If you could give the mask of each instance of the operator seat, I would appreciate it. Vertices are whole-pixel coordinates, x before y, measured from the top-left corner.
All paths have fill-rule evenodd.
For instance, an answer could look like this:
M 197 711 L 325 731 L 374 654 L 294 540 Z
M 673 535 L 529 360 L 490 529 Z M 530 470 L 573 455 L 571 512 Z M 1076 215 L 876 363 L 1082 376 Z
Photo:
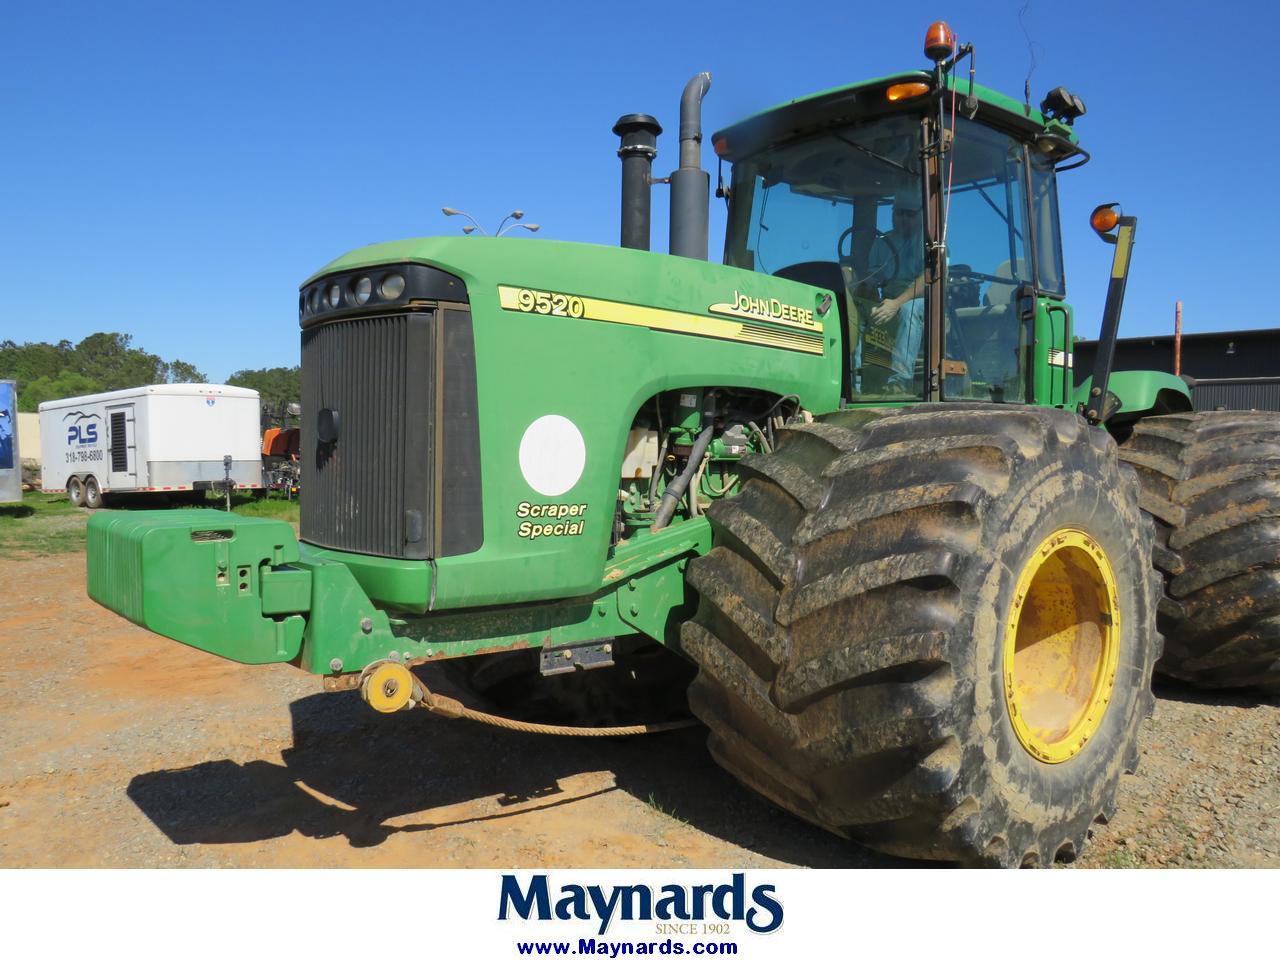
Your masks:
M 969 353 L 969 371 L 971 378 L 1002 387 L 1011 372 L 1016 372 L 1021 329 L 1016 313 L 1015 294 L 1019 285 L 1013 282 L 1008 283 L 988 282 L 981 306 L 953 308 L 954 321 L 961 330 Z M 1026 276 L 1025 262 L 1019 259 L 1015 271 L 1012 261 L 1006 260 L 999 265 L 992 276 L 1012 281 L 1018 276 Z

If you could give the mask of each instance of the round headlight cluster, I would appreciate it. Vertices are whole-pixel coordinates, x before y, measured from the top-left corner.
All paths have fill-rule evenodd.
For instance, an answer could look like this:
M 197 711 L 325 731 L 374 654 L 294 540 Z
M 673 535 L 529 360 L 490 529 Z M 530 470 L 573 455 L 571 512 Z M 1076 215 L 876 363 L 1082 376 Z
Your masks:
M 315 285 L 299 295 L 299 316 L 312 315 L 330 309 L 365 307 L 375 302 L 375 294 L 383 301 L 394 301 L 402 298 L 408 289 L 405 275 L 396 272 L 381 274 L 361 274 Z
M 391 273 L 382 280 L 380 291 L 383 298 L 389 300 L 394 300 L 400 297 L 404 293 L 406 285 L 405 278 L 401 275 L 397 273 Z
M 372 294 L 372 280 L 366 276 L 361 276 L 355 282 L 353 286 L 353 297 L 357 305 L 363 306 L 368 302 Z

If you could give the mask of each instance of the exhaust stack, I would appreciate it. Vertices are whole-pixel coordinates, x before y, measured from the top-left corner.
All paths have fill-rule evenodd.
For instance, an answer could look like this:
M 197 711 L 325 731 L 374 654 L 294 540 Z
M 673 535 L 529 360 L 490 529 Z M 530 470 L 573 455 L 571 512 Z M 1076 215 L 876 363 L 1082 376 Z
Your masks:
M 701 101 L 711 87 L 711 73 L 703 72 L 692 77 L 685 87 L 681 98 L 679 167 L 671 176 L 671 200 L 669 252 L 674 255 L 706 260 L 708 251 L 709 187 L 709 174 L 701 168 Z
M 622 247 L 648 251 L 650 247 L 651 185 L 651 165 L 657 153 L 656 142 L 662 128 L 653 116 L 638 113 L 623 116 L 614 124 L 613 133 L 621 138 L 618 154 L 622 163 L 621 226 L 620 243 Z

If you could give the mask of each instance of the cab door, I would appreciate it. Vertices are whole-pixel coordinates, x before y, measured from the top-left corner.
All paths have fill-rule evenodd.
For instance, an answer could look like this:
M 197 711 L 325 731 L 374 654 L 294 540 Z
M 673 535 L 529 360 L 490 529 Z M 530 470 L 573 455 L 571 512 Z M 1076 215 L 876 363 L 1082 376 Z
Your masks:
M 944 201 L 947 208 L 947 290 L 941 375 L 944 399 L 1014 403 L 1034 402 L 1034 392 L 1027 387 L 1032 363 L 1029 347 L 1035 342 L 1036 287 L 1028 221 L 1026 144 L 1000 131 L 962 117 L 958 118 L 952 150 L 942 156 L 942 180 L 952 186 Z

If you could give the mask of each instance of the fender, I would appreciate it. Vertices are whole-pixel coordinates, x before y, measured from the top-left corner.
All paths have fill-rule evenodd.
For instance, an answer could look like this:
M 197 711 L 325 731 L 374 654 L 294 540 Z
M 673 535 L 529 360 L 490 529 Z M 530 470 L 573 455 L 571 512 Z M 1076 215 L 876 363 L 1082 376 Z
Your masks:
M 1116 399 L 1106 404 L 1106 421 L 1130 422 L 1150 416 L 1193 410 L 1190 388 L 1181 378 L 1165 372 L 1144 370 L 1140 371 L 1116 371 L 1109 376 L 1108 393 Z M 1091 376 L 1075 389 L 1072 403 L 1079 404 L 1087 401 L 1092 384 Z

